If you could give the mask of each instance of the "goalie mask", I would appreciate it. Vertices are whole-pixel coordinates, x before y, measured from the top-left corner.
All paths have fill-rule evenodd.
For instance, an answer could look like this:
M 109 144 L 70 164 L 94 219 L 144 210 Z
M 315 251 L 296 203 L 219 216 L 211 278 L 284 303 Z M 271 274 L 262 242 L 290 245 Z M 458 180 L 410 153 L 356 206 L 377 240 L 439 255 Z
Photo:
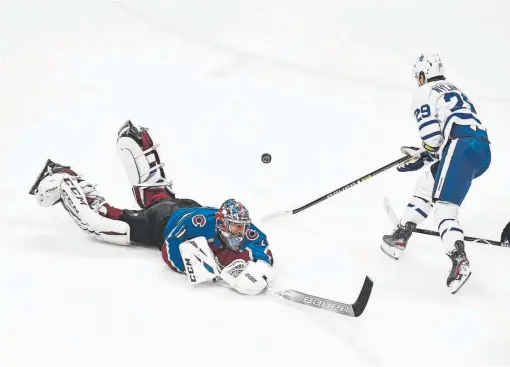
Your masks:
M 216 215 L 216 226 L 218 234 L 223 243 L 232 250 L 240 252 L 244 249 L 243 241 L 246 232 L 249 227 L 251 222 L 248 210 L 239 202 L 233 199 L 227 199 L 221 206 Z

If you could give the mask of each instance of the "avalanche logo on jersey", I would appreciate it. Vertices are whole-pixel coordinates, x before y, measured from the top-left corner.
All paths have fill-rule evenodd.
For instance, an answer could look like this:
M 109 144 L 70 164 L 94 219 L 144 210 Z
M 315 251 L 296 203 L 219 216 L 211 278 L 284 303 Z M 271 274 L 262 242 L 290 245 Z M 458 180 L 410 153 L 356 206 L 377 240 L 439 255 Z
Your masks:
M 251 241 L 254 241 L 258 239 L 259 237 L 259 233 L 251 228 L 248 228 L 245 234 L 247 239 Z
M 196 227 L 203 227 L 205 226 L 207 222 L 205 216 L 201 214 L 197 214 L 199 215 L 194 215 L 192 218 L 192 224 Z

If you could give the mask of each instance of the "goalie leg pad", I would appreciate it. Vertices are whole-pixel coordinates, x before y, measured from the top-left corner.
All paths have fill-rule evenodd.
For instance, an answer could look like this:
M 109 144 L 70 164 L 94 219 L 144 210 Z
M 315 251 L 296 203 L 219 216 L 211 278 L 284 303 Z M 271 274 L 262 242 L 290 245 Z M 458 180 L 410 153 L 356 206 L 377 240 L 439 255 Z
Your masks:
M 158 195 L 165 195 L 171 198 L 175 197 L 171 180 L 167 180 L 165 172 L 157 149 L 159 145 L 154 144 L 153 141 L 146 128 L 141 127 L 137 128 L 129 120 L 119 129 L 116 147 L 117 153 L 121 160 L 129 180 L 133 188 L 133 193 L 137 202 L 141 208 L 147 208 L 152 203 L 156 201 L 151 198 L 151 193 L 149 189 L 156 190 Z
M 61 198 L 63 206 L 75 222 L 80 228 L 88 233 L 93 235 L 100 240 L 111 243 L 121 245 L 130 245 L 130 229 L 128 224 L 124 222 L 106 218 L 90 208 L 82 188 L 78 182 L 78 177 L 67 176 L 69 177 L 64 177 L 60 185 Z

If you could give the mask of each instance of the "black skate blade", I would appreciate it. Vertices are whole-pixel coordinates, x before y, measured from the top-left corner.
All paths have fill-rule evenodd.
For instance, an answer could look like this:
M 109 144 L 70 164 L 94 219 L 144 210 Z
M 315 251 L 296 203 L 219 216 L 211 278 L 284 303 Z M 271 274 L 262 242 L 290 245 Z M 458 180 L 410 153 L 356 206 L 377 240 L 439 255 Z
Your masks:
M 44 167 L 39 174 L 35 182 L 32 186 L 29 192 L 30 195 L 34 195 L 36 190 L 44 175 L 46 171 L 49 166 L 54 165 L 54 162 L 49 159 L 46 162 Z
M 136 129 L 130 120 L 127 120 L 119 129 L 117 133 L 117 135 L 119 135 L 121 131 L 125 129 L 127 127 L 130 131 L 134 129 L 136 130 Z
M 469 274 L 457 289 L 450 293 L 455 294 L 456 294 L 464 285 L 468 280 L 470 277 L 472 273 L 471 271 Z
M 383 245 L 380 246 L 380 247 L 384 254 L 385 254 L 392 259 L 396 261 L 400 260 L 399 259 L 399 257 L 395 257 L 384 249 Z

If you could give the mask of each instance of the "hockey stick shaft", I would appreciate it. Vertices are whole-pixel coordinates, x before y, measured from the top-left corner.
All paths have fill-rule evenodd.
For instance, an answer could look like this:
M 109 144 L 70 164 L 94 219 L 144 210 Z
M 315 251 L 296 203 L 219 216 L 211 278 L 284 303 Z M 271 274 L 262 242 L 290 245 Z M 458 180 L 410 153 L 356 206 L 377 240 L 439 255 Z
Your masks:
M 502 244 L 501 242 L 492 240 L 474 237 L 468 236 L 464 236 L 464 240 L 466 241 L 475 242 L 481 242 L 486 243 L 497 246 L 508 247 L 506 244 Z M 413 231 L 416 233 L 419 233 L 427 235 L 436 236 L 440 237 L 440 236 L 439 232 L 429 230 L 425 229 L 417 228 Z
M 504 243 L 497 241 L 486 239 L 468 236 L 464 236 L 464 240 L 472 242 L 480 242 L 502 247 L 510 247 L 505 241 Z M 384 204 L 385 210 L 390 220 L 395 226 L 399 224 L 399 220 L 394 211 L 386 196 L 384 199 Z M 413 232 L 428 235 L 434 236 L 441 237 L 440 233 L 436 231 L 428 230 L 427 229 L 415 228 Z
M 339 188 L 327 194 L 322 196 L 315 200 L 298 208 L 291 210 L 277 212 L 264 216 L 263 221 L 273 219 L 279 217 L 296 214 L 309 208 L 342 192 L 385 171 L 409 159 L 409 156 L 405 156 L 386 165 Z

